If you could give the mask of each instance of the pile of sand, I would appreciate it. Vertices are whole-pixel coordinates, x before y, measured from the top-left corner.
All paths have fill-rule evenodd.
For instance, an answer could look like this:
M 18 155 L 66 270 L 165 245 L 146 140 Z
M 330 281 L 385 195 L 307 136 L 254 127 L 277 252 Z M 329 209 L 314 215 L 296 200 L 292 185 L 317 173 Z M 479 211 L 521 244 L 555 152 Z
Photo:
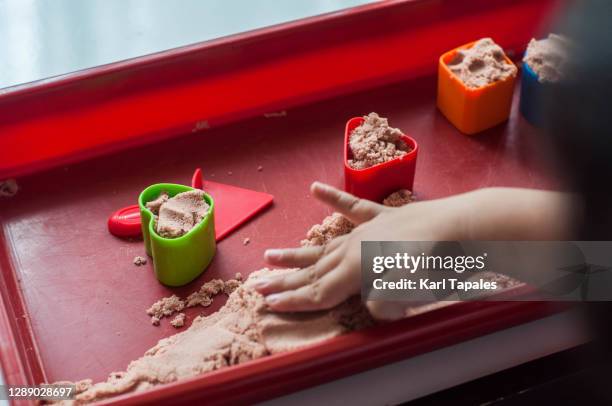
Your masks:
M 401 139 L 402 133 L 398 128 L 389 127 L 387 118 L 382 118 L 378 114 L 373 112 L 364 117 L 364 121 L 361 125 L 354 129 L 349 138 L 349 145 L 352 156 L 348 161 L 348 165 L 354 169 L 365 169 L 400 157 L 405 155 L 411 151 L 410 147 Z
M 565 37 L 551 33 L 547 38 L 540 40 L 533 39 L 529 42 L 528 47 L 523 60 L 537 75 L 540 82 L 557 82 L 565 76 L 567 68 L 570 43 Z
M 77 394 L 74 400 L 65 403 L 86 403 L 96 401 L 128 392 L 145 390 L 154 386 L 201 374 L 262 357 L 267 355 L 290 350 L 325 340 L 368 325 L 372 322 L 356 297 L 329 311 L 287 314 L 267 312 L 264 297 L 248 286 L 261 277 L 273 273 L 277 275 L 281 272 L 294 273 L 295 269 L 269 271 L 264 269 L 252 273 L 244 284 L 231 293 L 226 304 L 217 312 L 209 316 L 198 316 L 186 331 L 161 340 L 142 357 L 130 363 L 126 371 L 112 373 L 106 381 L 94 384 L 89 379 L 77 382 Z
M 160 236 L 167 238 L 177 238 L 185 234 L 203 220 L 208 212 L 209 206 L 204 199 L 204 192 L 199 189 L 180 193 L 170 199 L 167 193 L 163 192 L 154 200 L 146 203 L 146 207 L 155 215 L 155 229 Z
M 151 323 L 154 325 L 159 325 L 160 319 L 164 317 L 168 317 L 184 309 L 185 305 L 184 301 L 175 295 L 171 295 L 173 296 L 163 298 L 154 303 L 146 312 L 151 318 Z
M 490 38 L 484 38 L 477 41 L 471 48 L 458 51 L 451 61 L 447 63 L 449 68 L 467 87 L 474 88 L 479 88 L 504 79 L 517 74 L 517 69 L 515 65 L 506 61 L 503 49 Z

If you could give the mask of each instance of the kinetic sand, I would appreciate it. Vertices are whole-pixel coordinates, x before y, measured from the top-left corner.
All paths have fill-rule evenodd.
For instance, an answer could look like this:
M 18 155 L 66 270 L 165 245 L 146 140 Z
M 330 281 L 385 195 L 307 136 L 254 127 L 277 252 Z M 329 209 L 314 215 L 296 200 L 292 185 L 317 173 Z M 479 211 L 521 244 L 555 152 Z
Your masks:
M 490 38 L 483 38 L 475 43 L 471 48 L 458 51 L 451 61 L 446 64 L 449 68 L 467 87 L 474 88 L 479 88 L 504 79 L 517 74 L 517 69 L 515 65 L 506 61 L 503 49 Z
M 569 47 L 570 43 L 566 38 L 551 33 L 547 38 L 540 40 L 532 39 L 529 44 L 523 60 L 537 75 L 540 82 L 557 82 L 566 75 Z
M 411 149 L 401 138 L 402 133 L 398 128 L 389 127 L 387 118 L 382 118 L 376 113 L 371 113 L 364 117 L 364 121 L 361 125 L 354 129 L 349 138 L 349 146 L 352 154 L 352 158 L 348 160 L 348 165 L 354 169 L 364 169 L 398 158 L 407 154 Z
M 209 206 L 204 199 L 204 192 L 200 190 L 194 190 L 186 192 L 180 193 L 171 198 L 165 193 L 161 193 L 157 199 L 146 203 L 146 207 L 156 216 L 155 225 L 155 229 L 160 236 L 167 238 L 177 238 L 187 233 L 200 222 L 204 219 L 209 210 Z

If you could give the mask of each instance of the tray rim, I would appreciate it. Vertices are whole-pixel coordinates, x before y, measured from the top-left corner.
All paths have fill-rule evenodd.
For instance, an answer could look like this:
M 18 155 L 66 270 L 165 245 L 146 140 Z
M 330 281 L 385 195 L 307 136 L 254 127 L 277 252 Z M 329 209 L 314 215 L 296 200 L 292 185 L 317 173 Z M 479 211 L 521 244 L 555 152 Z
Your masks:
M 15 256 L 2 220 L 0 215 L 0 270 L 3 274 L 2 279 L 8 283 L 0 283 L 0 374 L 4 379 L 4 384 L 20 385 L 33 384 L 47 381 L 41 356 L 31 323 L 29 313 L 15 272 L 15 268 L 13 263 Z

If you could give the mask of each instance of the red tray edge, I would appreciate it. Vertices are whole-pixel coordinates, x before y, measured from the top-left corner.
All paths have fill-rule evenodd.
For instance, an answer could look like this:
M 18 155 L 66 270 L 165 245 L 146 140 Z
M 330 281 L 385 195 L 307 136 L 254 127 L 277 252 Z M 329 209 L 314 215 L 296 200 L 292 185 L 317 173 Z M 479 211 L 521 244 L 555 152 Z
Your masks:
M 0 270 L 4 275 L 3 279 L 8 282 L 0 284 L 0 372 L 3 376 L 6 384 L 23 385 L 46 382 L 46 377 L 39 351 L 30 322 L 21 290 L 12 263 L 14 257 L 10 251 L 12 245 L 8 243 L 4 226 L 0 217 L 0 266 Z
M 100 404 L 138 405 L 159 402 L 188 403 L 206 393 L 206 404 L 250 404 L 354 374 L 392 362 L 396 362 L 424 352 L 436 350 L 440 348 L 550 315 L 568 308 L 567 304 L 550 302 L 465 302 L 437 310 L 387 325 L 361 331 L 330 339 L 323 343 L 285 353 L 277 354 L 182 381 L 164 385 L 146 392 L 124 395 L 104 401 Z M 372 338 L 378 338 L 375 345 L 365 349 L 362 344 L 372 342 Z M 431 325 L 431 318 L 439 318 L 438 323 Z
M 253 101 L 248 99 L 235 101 L 233 106 L 205 106 L 207 123 L 211 126 L 223 125 L 270 111 L 292 107 L 343 94 L 412 78 L 435 71 L 435 64 L 419 62 L 418 54 L 429 59 L 431 52 L 440 52 L 459 41 L 442 32 L 433 35 L 430 28 L 443 29 L 445 21 L 458 22 L 482 14 L 483 18 L 492 18 L 497 11 L 506 17 L 522 14 L 521 32 L 509 34 L 507 27 L 498 32 L 504 45 L 513 49 L 523 48 L 543 13 L 552 9 L 560 0 L 520 1 L 516 2 L 504 1 L 493 4 L 484 0 L 473 0 L 460 6 L 450 1 L 412 0 L 398 0 L 371 4 L 279 25 L 90 69 L 58 78 L 36 82 L 0 92 L 1 116 L 7 119 L 3 129 L 5 140 L 0 136 L 0 151 L 17 151 L 12 159 L 0 166 L 0 178 L 20 176 L 62 165 L 192 132 L 196 121 L 201 120 L 201 111 L 187 111 L 171 118 L 163 116 L 154 130 L 145 118 L 125 128 L 112 124 L 125 119 L 126 106 L 107 106 L 106 111 L 97 115 L 88 109 L 128 95 L 137 95 L 154 109 L 149 112 L 164 111 L 166 97 L 179 95 L 184 98 L 173 99 L 178 105 L 191 102 L 200 95 L 222 90 L 222 94 L 233 94 L 240 89 L 261 87 L 258 77 L 272 74 L 293 77 L 297 64 L 305 62 L 312 72 L 304 83 L 319 83 L 314 90 L 298 89 L 293 93 L 262 91 L 261 100 Z M 401 56 L 405 50 L 404 41 L 411 41 L 414 55 L 409 58 L 393 58 L 386 62 L 359 62 L 372 69 L 363 69 L 348 78 L 341 69 L 328 69 L 330 65 L 351 63 L 354 59 L 355 49 L 376 53 L 381 44 L 390 44 L 386 52 Z M 106 141 L 97 134 L 81 144 L 72 144 L 81 134 L 95 129 L 98 125 L 86 125 L 77 120 L 47 122 L 47 117 L 68 108 L 76 118 L 82 114 L 88 120 L 105 120 L 110 125 L 106 130 L 117 135 L 113 141 Z M 47 147 L 58 150 L 47 157 L 40 149 L 47 145 L 39 145 L 37 150 L 20 150 L 34 136 L 48 126 L 53 126 L 53 142 Z M 229 58 L 222 75 L 219 66 L 213 66 L 211 71 L 195 70 L 205 55 L 212 66 Z M 364 37 L 363 29 L 348 29 L 351 24 L 379 27 L 378 35 Z M 144 112 L 135 101 L 129 108 L 131 117 L 141 117 Z M 182 90 L 181 86 L 190 81 L 196 81 L 200 87 L 190 93 Z M 241 55 L 253 58 L 253 67 L 246 66 L 235 59 Z M 219 79 L 219 86 L 201 80 L 203 74 Z M 313 43 L 327 44 L 322 53 L 312 51 Z M 346 32 L 345 42 L 339 42 L 338 31 Z M 391 25 L 381 22 L 380 16 L 393 19 Z M 291 47 L 291 37 L 304 46 Z M 34 116 L 39 122 L 36 126 L 29 125 Z M 160 82 L 175 86 L 160 88 Z M 429 20 L 433 27 L 422 28 Z M 480 29 L 470 28 L 481 36 Z M 41 100 L 54 100 L 45 105 Z M 423 41 L 434 42 L 426 46 Z

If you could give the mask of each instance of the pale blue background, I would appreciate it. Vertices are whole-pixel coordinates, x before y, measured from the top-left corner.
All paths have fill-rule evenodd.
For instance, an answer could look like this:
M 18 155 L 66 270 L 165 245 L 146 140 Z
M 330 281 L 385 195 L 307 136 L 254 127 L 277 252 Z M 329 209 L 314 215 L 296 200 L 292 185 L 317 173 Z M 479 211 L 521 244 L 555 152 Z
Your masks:
M 368 0 L 0 0 L 0 88 L 32 81 L 104 64 L 254 29 L 368 3 Z

